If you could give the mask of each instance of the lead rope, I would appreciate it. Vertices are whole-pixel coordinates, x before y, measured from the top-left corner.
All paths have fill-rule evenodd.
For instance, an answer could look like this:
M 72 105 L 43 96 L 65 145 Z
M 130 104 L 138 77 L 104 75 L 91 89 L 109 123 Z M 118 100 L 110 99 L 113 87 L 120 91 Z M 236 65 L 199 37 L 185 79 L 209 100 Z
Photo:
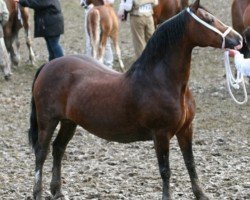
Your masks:
M 232 98 L 237 104 L 241 105 L 247 102 L 248 101 L 248 97 L 245 84 L 244 77 L 242 73 L 238 71 L 237 70 L 237 74 L 236 79 L 233 75 L 231 70 L 229 57 L 229 53 L 230 52 L 226 51 L 224 53 L 224 62 L 226 73 L 226 77 L 227 85 L 229 92 L 229 93 Z M 242 101 L 238 101 L 233 94 L 231 88 L 232 86 L 234 89 L 238 89 L 240 88 L 240 84 L 241 84 L 243 89 L 244 95 L 244 100 Z

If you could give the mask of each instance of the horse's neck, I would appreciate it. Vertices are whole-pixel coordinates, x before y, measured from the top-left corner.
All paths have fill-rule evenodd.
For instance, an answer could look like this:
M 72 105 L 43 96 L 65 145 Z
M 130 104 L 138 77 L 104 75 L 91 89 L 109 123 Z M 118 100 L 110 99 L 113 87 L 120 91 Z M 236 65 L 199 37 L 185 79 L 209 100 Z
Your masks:
M 190 74 L 191 56 L 192 50 L 193 49 L 182 46 L 179 46 L 175 49 L 173 49 L 173 52 L 169 54 L 167 53 L 166 52 L 166 56 L 160 61 L 161 65 L 155 67 L 161 67 L 163 72 L 167 75 L 168 78 L 171 77 L 169 81 L 173 80 L 175 82 L 181 84 L 185 84 L 188 82 Z

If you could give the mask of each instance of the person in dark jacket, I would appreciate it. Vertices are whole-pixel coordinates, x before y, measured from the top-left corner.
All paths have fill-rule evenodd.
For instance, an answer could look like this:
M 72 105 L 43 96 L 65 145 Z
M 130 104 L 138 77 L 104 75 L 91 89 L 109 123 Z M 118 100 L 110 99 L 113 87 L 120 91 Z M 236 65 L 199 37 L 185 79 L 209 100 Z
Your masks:
M 34 9 L 34 16 L 35 30 L 34 37 L 44 37 L 46 42 L 47 47 L 49 54 L 49 60 L 63 56 L 63 51 L 61 46 L 59 42 L 60 38 L 60 35 L 64 33 L 64 21 L 63 17 L 59 0 L 15 0 L 13 1 L 19 2 L 20 5 L 24 7 L 28 7 L 32 9 Z

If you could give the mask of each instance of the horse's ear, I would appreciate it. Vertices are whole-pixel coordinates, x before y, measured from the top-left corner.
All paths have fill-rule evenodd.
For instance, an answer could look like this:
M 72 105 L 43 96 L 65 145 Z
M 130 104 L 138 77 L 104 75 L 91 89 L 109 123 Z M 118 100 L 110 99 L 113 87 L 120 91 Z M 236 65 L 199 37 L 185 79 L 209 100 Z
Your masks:
M 190 9 L 194 12 L 196 12 L 200 6 L 200 0 L 196 0 L 190 7 Z

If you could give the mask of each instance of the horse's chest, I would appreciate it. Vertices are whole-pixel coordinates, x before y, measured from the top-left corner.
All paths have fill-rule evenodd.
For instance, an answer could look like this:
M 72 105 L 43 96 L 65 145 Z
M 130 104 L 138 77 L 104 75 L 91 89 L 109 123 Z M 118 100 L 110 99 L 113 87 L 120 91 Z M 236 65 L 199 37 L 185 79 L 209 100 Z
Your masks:
M 151 129 L 157 129 L 166 128 L 170 130 L 173 130 L 178 131 L 183 125 L 189 121 L 191 121 L 190 118 L 192 118 L 193 114 L 192 110 L 192 105 L 189 103 L 184 99 L 178 99 L 180 100 L 173 99 L 175 100 L 162 100 L 157 102 L 157 100 L 154 101 L 154 104 L 146 104 L 142 110 L 141 111 L 140 121 L 147 127 Z

